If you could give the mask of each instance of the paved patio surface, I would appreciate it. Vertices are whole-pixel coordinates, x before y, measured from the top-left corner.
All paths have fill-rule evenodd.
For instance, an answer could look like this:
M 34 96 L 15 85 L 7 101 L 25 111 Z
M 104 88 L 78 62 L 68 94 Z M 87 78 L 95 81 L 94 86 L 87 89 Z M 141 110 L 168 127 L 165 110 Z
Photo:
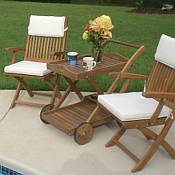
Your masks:
M 28 175 L 131 175 L 130 169 L 134 166 L 134 162 L 117 147 L 105 148 L 104 145 L 112 135 L 117 128 L 118 127 L 112 124 L 99 127 L 95 129 L 93 140 L 87 144 L 82 146 L 75 144 L 73 137 L 67 135 L 50 125 L 46 125 L 41 122 L 39 118 L 40 108 L 37 108 L 25 106 L 17 106 L 7 113 L 9 106 L 14 93 L 14 91 L 9 91 L 1 90 L 0 95 L 0 163 L 9 167 L 17 170 Z M 171 159 L 163 149 L 160 149 L 142 171 L 134 174 L 145 175 L 173 175 L 175 171 L 175 161 Z M 130 130 L 122 139 L 123 142 L 130 146 L 131 151 L 132 150 L 140 156 L 148 149 L 151 144 L 138 132 L 134 130 Z M 168 136 L 167 139 L 175 148 L 175 127 L 174 125 Z M 78 100 L 74 94 L 71 94 L 64 105 L 72 103 Z M 41 98 L 36 96 L 32 100 L 40 101 L 48 103 L 48 97 L 43 97 Z M 23 97 L 28 98 L 24 92 Z M 158 130 L 161 128 L 154 128 L 154 130 Z M 3 117 L 7 112 L 5 119 Z

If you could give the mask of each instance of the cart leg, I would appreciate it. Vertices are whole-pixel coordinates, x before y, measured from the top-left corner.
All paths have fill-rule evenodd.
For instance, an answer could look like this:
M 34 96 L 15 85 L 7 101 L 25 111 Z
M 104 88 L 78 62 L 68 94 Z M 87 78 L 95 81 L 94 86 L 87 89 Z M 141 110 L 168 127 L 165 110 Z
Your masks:
M 95 81 L 91 79 L 87 79 L 87 81 L 94 89 L 98 94 L 103 94 L 103 90 L 99 87 Z
M 55 106 L 55 108 L 59 108 L 64 101 L 71 91 L 71 87 L 69 86 L 66 90 L 65 92 L 61 97 L 59 101 Z
M 81 101 L 83 98 L 83 96 L 81 92 L 76 88 L 76 83 L 77 85 L 78 81 L 79 80 L 73 81 L 69 78 L 64 76 L 64 78 L 68 83 L 71 87 L 71 91 L 74 91 L 80 99 Z

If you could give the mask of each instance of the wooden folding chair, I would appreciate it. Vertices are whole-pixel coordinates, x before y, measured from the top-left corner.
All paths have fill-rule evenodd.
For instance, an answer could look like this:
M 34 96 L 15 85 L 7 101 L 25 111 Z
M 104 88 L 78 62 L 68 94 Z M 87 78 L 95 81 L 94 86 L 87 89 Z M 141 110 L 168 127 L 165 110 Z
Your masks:
M 51 96 L 50 104 L 54 104 L 55 98 L 61 96 L 59 90 L 59 86 L 57 82 L 59 75 L 54 73 L 47 68 L 47 63 L 58 61 L 64 59 L 64 53 L 66 44 L 67 32 L 67 17 L 42 16 L 38 16 L 32 15 L 30 18 L 26 48 L 25 49 L 21 48 L 6 48 L 5 51 L 12 52 L 12 64 L 4 68 L 5 75 L 15 78 L 18 82 L 16 92 L 12 102 L 11 107 L 12 108 L 17 104 L 29 105 L 36 106 L 41 106 L 45 105 L 31 102 L 22 101 L 18 100 L 21 90 L 24 89 L 27 91 L 30 97 L 34 97 L 34 94 L 40 95 Z M 25 83 L 24 78 L 32 78 L 41 80 L 48 84 L 53 90 L 53 93 L 33 92 L 26 82 Z M 20 51 L 25 51 L 24 61 L 16 62 L 16 53 Z M 55 81 L 50 79 L 55 78 Z
M 172 158 L 175 158 L 175 150 L 164 140 L 169 131 L 171 127 L 174 120 L 175 112 L 175 59 L 174 55 L 175 45 L 175 39 L 162 34 L 155 56 L 155 62 L 151 72 L 149 76 L 137 74 L 121 72 L 122 73 L 112 73 L 111 75 L 116 78 L 115 82 L 109 89 L 108 94 L 98 96 L 98 106 L 92 114 L 92 118 L 99 109 L 104 110 L 110 112 L 113 116 L 114 120 L 119 124 L 120 128 L 107 143 L 105 147 L 116 145 L 120 148 L 134 160 L 136 164 L 132 170 L 134 172 L 141 170 L 145 165 L 151 158 L 161 145 L 165 149 Z M 119 140 L 127 129 L 137 129 L 147 138 L 155 141 L 145 155 L 140 159 L 130 151 L 127 147 L 122 144 Z M 129 79 L 146 80 L 146 91 L 142 93 L 140 92 L 134 92 L 124 93 L 127 88 Z M 122 88 L 121 93 L 112 93 L 114 90 L 114 84 L 116 85 L 120 79 L 125 79 L 125 82 Z M 156 126 L 158 125 L 163 125 L 161 132 L 157 134 L 147 127 Z

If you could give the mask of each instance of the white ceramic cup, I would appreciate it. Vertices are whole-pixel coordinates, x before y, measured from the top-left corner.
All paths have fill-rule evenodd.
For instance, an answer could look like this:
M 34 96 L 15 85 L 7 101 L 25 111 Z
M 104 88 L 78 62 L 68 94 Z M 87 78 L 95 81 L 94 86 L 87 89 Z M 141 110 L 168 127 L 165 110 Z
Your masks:
M 84 57 L 83 60 L 83 68 L 87 70 L 88 71 L 92 70 L 96 65 L 96 62 L 95 62 L 93 57 Z

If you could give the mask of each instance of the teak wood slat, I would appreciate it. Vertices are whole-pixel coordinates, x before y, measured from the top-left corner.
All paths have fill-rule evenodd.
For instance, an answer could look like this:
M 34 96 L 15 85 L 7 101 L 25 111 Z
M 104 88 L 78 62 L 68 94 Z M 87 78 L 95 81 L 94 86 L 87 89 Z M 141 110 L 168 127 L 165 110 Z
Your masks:
M 94 76 L 108 73 L 116 70 L 120 71 L 127 62 L 127 60 L 123 59 L 123 60 L 120 58 L 116 56 L 115 58 L 109 57 L 106 54 L 104 57 L 103 55 L 103 60 L 102 64 L 97 64 L 97 66 L 91 71 L 85 71 L 85 70 L 82 65 L 82 57 L 79 58 L 77 65 L 73 66 L 67 64 L 67 61 L 63 61 L 57 64 L 56 63 L 52 64 L 53 63 L 48 64 L 48 68 L 59 74 L 63 75 L 66 77 L 70 77 L 74 79 L 75 80 L 87 79 Z
M 81 102 L 58 109 L 54 109 L 50 111 L 43 113 L 43 119 L 50 123 L 56 127 L 59 128 L 65 132 L 69 135 L 73 135 L 75 131 L 76 128 L 82 123 L 86 122 L 90 114 L 94 109 L 96 106 L 96 102 L 95 102 L 91 100 L 87 97 L 85 97 Z M 97 112 L 96 121 L 91 124 L 95 127 L 99 125 L 101 125 L 107 122 L 111 121 L 111 114 L 106 113 L 98 111 L 100 112 L 98 114 Z
M 66 43 L 67 35 L 67 31 L 65 31 L 63 37 L 54 37 L 38 36 L 28 35 L 27 38 L 26 48 L 25 49 L 17 48 L 8 48 L 4 49 L 7 51 L 11 51 L 13 55 L 12 56 L 12 63 L 16 63 L 16 53 L 19 51 L 25 51 L 24 58 L 24 60 L 31 61 L 41 62 L 45 63 L 49 63 L 51 62 L 64 60 L 64 54 Z M 17 85 L 16 93 L 12 102 L 11 107 L 11 108 L 15 107 L 16 104 L 20 104 L 34 106 L 43 106 L 43 104 L 40 104 L 29 102 L 18 101 L 18 98 L 22 89 L 18 88 L 22 86 L 25 90 L 26 89 L 29 95 L 31 96 L 32 91 L 24 80 L 24 78 L 30 78 L 39 79 L 46 83 L 50 86 L 54 93 L 50 94 L 51 98 L 50 102 L 52 105 L 55 101 L 55 98 L 60 97 L 61 95 L 59 91 L 59 85 L 57 84 L 57 80 L 59 76 L 58 74 L 52 72 L 48 74 L 43 76 L 34 76 L 25 74 L 5 73 L 5 75 L 12 77 L 18 80 L 19 82 L 18 87 Z M 65 29 L 67 28 L 68 24 L 67 18 L 66 17 L 65 24 Z M 34 93 L 40 95 L 45 95 L 45 93 Z M 52 78 L 55 78 L 55 81 L 51 81 Z
M 65 47 L 64 46 L 62 43 L 64 42 L 65 38 L 65 37 L 60 38 L 56 37 L 51 37 L 33 36 L 29 35 L 27 40 L 28 40 L 26 47 L 25 58 L 25 60 L 35 61 L 44 62 L 48 63 L 57 60 L 62 60 L 64 59 L 64 55 L 60 55 L 62 56 L 58 58 L 50 53 L 60 52 L 64 52 Z

